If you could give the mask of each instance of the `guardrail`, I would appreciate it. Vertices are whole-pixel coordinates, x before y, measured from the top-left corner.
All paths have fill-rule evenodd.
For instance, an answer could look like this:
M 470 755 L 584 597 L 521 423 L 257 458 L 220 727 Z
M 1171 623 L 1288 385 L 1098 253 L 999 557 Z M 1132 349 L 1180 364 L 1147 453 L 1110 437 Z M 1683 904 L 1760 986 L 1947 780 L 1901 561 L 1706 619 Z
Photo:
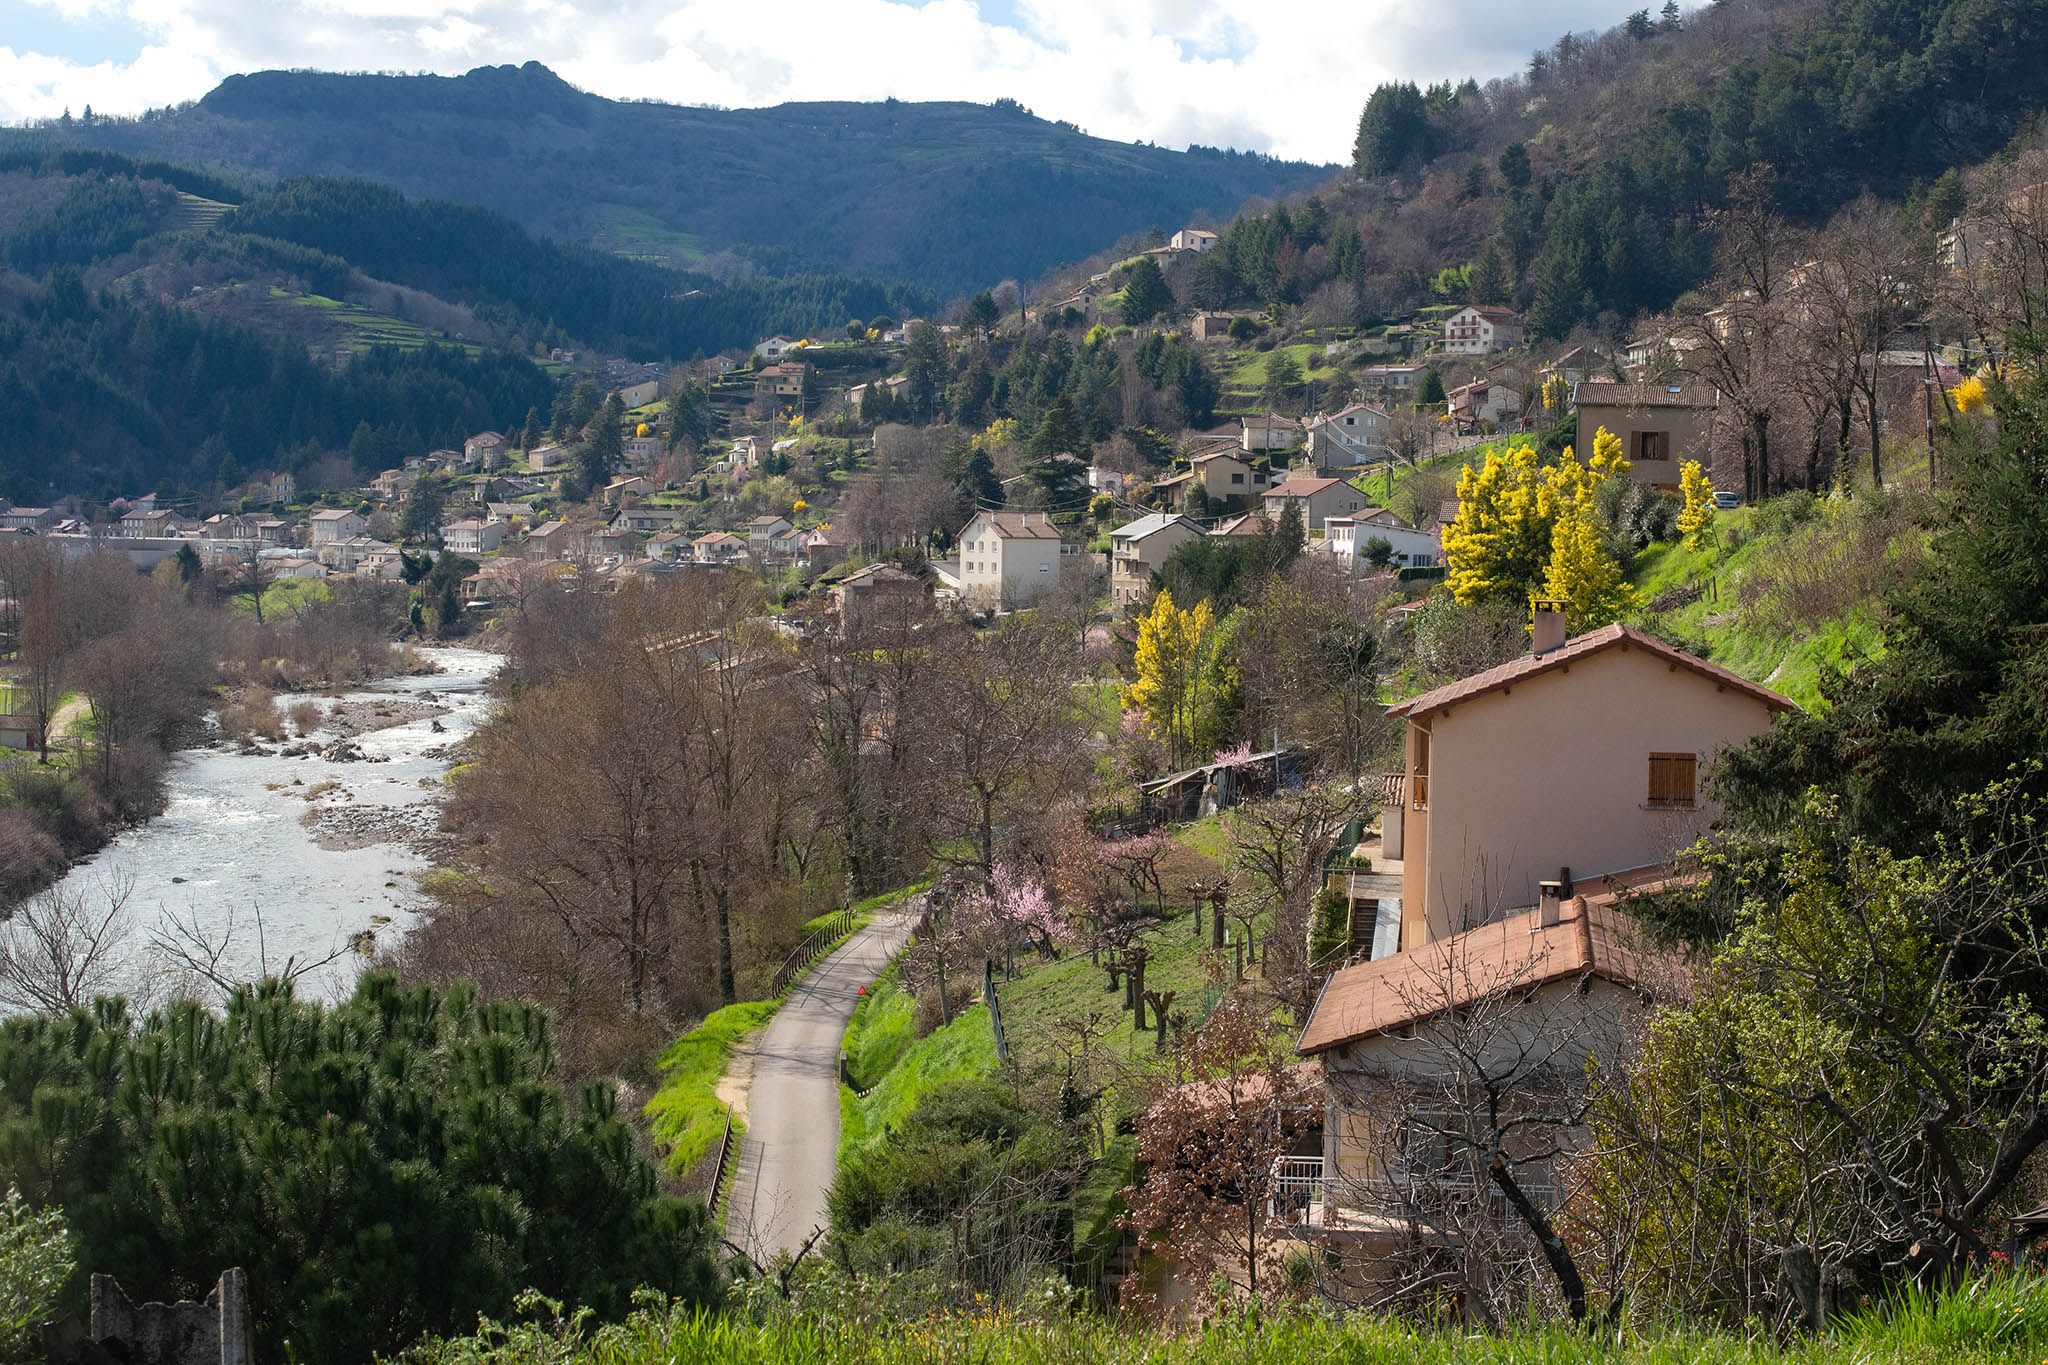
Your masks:
M 728 1104 L 724 1130 L 719 1143 L 710 1186 L 707 1195 L 707 1206 L 714 1218 L 718 1218 L 723 1184 L 731 1166 L 733 1115 L 732 1107 Z
M 837 913 L 824 925 L 810 935 L 792 951 L 777 970 L 771 981 L 768 995 L 771 999 L 780 997 L 796 977 L 810 965 L 833 943 L 848 932 L 854 919 L 850 908 Z

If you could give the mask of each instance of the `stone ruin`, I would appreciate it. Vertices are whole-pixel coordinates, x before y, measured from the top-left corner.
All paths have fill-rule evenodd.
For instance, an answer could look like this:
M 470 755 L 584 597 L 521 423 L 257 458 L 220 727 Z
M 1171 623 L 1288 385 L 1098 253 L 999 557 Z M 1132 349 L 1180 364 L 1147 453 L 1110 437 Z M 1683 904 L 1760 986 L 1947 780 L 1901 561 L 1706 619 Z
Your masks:
M 226 1271 L 204 1302 L 133 1303 L 111 1275 L 94 1274 L 91 1279 L 91 1332 L 80 1332 L 75 1317 L 46 1331 L 51 1365 L 249 1365 L 253 1359 L 248 1323 L 246 1274 L 238 1267 Z

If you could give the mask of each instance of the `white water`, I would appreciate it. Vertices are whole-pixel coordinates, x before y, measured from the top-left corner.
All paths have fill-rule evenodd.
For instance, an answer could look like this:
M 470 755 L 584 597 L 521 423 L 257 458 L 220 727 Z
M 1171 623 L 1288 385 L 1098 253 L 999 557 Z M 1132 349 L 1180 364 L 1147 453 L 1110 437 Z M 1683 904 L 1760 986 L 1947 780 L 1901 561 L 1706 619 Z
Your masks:
M 479 724 L 490 704 L 482 689 L 500 662 L 496 654 L 434 647 L 421 651 L 444 669 L 435 675 L 384 680 L 342 698 L 351 702 L 432 692 L 448 713 L 359 735 L 355 742 L 366 756 L 390 758 L 379 763 L 239 754 L 231 749 L 197 749 L 176 754 L 168 771 L 169 803 L 162 816 L 124 835 L 66 877 L 61 889 L 96 892 L 125 883 L 129 888 L 124 985 L 144 999 L 200 984 L 150 943 L 167 916 L 196 923 L 211 941 L 228 940 L 221 964 L 237 979 L 251 979 L 343 951 L 336 960 L 298 979 L 300 995 L 334 999 L 347 995 L 368 960 L 350 947 L 361 932 L 387 944 L 415 922 L 420 900 L 415 880 L 430 865 L 402 842 L 388 842 L 348 851 L 322 849 L 301 821 L 311 807 L 428 807 L 437 799 L 449 760 L 425 754 L 464 740 Z M 326 781 L 339 786 L 309 803 L 308 790 Z M 335 737 L 325 729 L 311 738 L 324 745 Z M 283 696 L 281 707 L 301 699 Z

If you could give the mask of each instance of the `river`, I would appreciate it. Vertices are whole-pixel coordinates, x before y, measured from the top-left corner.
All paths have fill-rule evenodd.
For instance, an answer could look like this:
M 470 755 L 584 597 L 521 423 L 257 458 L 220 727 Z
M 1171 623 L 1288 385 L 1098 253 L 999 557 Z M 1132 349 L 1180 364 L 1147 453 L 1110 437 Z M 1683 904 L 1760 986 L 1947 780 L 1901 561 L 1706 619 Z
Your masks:
M 219 954 L 215 974 L 245 980 L 340 954 L 297 979 L 299 993 L 330 1000 L 347 995 L 368 961 L 364 949 L 402 934 L 416 919 L 421 900 L 416 879 L 432 866 L 421 846 L 436 828 L 435 803 L 451 760 L 447 751 L 478 728 L 490 704 L 484 688 L 501 661 L 497 654 L 455 648 L 420 650 L 442 668 L 438 674 L 386 679 L 335 698 L 313 697 L 330 719 L 306 744 L 292 738 L 254 753 L 223 747 L 182 751 L 168 767 L 168 806 L 161 816 L 127 833 L 69 873 L 58 889 L 103 898 L 112 887 L 128 893 L 117 984 L 148 1001 L 184 988 L 208 994 L 206 982 L 157 941 L 186 925 Z M 339 762 L 333 755 L 337 714 L 352 718 L 353 742 L 361 757 Z M 306 699 L 284 694 L 281 708 Z

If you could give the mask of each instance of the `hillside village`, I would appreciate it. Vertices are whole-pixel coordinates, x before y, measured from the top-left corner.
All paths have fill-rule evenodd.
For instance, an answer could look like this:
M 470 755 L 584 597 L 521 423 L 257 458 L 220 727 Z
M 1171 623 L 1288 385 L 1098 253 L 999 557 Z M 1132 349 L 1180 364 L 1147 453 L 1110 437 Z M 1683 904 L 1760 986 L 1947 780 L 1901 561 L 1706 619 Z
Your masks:
M 2039 1361 L 2048 1350 L 2048 964 L 2042 806 L 2048 799 L 2048 126 L 1894 196 L 1788 175 L 1906 99 L 1990 10 L 1930 0 L 1913 50 L 1868 5 L 1818 4 L 1797 78 L 1786 13 L 1738 3 L 1642 13 L 1536 53 L 1523 76 L 1373 92 L 1350 169 L 1316 190 L 1137 231 L 1083 259 L 938 301 L 910 283 L 784 278 L 716 284 L 523 236 L 504 219 L 338 180 L 254 188 L 146 167 L 253 206 L 20 273 L 0 402 L 98 414 L 47 472 L 1 453 L 0 554 L 0 1184 L 0 1357 L 194 1360 L 1469 1360 Z M 379 910 L 319 959 L 305 906 L 254 907 L 257 971 L 230 963 L 244 842 L 265 823 Z M 405 233 L 459 221 L 524 271 L 403 260 Z M 318 339 L 234 333 L 207 315 L 226 293 L 255 312 L 321 311 Z M 211 817 L 228 832 L 172 865 L 117 856 Z M 135 358 L 146 403 L 64 369 L 84 354 Z M 81 241 L 122 167 L 64 173 Z M 1616 108 L 1676 74 L 1693 103 L 1632 126 Z M 372 298 L 419 333 L 384 341 L 331 318 Z M 9 193 L 58 202 L 54 152 Z M 1825 56 L 1885 53 L 1888 85 Z

